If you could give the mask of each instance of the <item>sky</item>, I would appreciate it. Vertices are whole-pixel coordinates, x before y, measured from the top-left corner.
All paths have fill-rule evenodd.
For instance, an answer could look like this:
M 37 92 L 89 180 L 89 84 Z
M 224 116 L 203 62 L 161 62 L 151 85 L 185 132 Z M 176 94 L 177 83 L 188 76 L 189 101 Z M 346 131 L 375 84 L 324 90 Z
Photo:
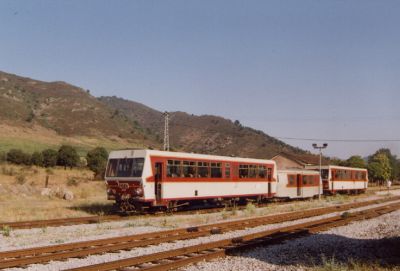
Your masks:
M 383 146 L 400 156 L 400 1 L 394 0 L 371 1 L 365 0 L 340 1 L 292 0 L 261 1 L 183 0 L 103 1 L 97 0 L 39 1 L 0 0 L 0 70 L 44 81 L 64 81 L 90 90 L 94 96 L 116 96 L 139 102 L 161 111 L 184 111 L 195 115 L 212 114 L 239 121 L 244 125 L 261 130 L 290 144 L 317 153 L 312 147 L 312 143 L 329 143 L 323 154 L 344 159 L 352 155 L 368 156 Z M 335 140 L 394 140 L 374 142 L 343 142 Z

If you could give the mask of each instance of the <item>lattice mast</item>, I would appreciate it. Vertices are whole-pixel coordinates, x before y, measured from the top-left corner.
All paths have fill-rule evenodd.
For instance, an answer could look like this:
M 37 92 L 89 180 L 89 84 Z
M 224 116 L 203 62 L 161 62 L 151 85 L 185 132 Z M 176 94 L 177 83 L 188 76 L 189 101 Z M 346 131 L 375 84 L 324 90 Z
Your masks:
M 169 140 L 169 114 L 166 110 L 166 112 L 164 112 L 164 151 L 169 151 L 170 147 Z

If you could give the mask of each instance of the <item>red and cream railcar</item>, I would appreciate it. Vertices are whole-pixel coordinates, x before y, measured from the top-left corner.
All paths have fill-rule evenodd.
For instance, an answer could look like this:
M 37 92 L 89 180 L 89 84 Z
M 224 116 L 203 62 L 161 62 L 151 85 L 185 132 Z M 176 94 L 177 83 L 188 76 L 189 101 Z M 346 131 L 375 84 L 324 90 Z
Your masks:
M 368 173 L 367 169 L 336 166 L 331 165 L 329 166 L 321 166 L 321 175 L 323 191 L 326 194 L 334 194 L 339 192 L 344 193 L 348 193 L 365 192 L 368 186 Z M 319 170 L 319 166 L 307 166 L 308 169 Z
M 322 187 L 319 185 L 320 181 L 320 176 L 319 171 L 295 169 L 297 170 L 278 170 L 277 175 L 277 188 L 276 197 L 281 198 L 288 198 L 292 199 L 295 198 L 311 198 L 317 196 L 322 193 Z
M 214 203 L 219 203 L 224 201 L 246 199 L 255 199 L 260 200 L 274 196 L 276 192 L 276 165 L 274 161 L 267 160 L 207 155 L 188 153 L 159 151 L 153 150 L 118 150 L 110 153 L 105 176 L 108 198 L 117 202 L 123 210 L 141 210 L 152 207 L 167 208 L 177 208 L 177 206 L 186 205 L 199 201 Z

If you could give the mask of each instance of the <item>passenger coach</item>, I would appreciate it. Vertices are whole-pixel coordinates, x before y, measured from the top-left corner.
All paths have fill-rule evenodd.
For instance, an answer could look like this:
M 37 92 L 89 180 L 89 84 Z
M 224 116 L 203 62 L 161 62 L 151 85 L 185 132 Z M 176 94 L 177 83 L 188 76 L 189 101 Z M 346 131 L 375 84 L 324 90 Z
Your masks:
M 176 209 L 181 206 L 194 204 L 199 202 L 209 204 L 220 204 L 250 199 L 260 201 L 274 196 L 276 192 L 276 165 L 274 161 L 267 160 L 207 155 L 188 153 L 159 151 L 153 150 L 118 150 L 110 153 L 105 176 L 108 199 L 115 200 L 123 211 L 141 211 L 145 209 L 154 207 L 162 209 Z
M 292 169 L 294 170 L 278 170 L 277 177 L 278 175 L 277 184 L 277 190 L 276 197 L 281 198 L 290 198 L 288 199 L 297 198 L 311 198 L 319 195 L 322 191 L 322 186 L 319 185 L 320 181 L 320 175 L 318 171 L 310 170 Z
M 365 192 L 368 186 L 368 173 L 367 169 L 346 167 L 338 166 L 321 166 L 321 175 L 323 190 L 324 194 L 334 194 L 339 192 L 344 193 L 352 193 Z M 319 170 L 319 166 L 307 166 L 307 169 Z

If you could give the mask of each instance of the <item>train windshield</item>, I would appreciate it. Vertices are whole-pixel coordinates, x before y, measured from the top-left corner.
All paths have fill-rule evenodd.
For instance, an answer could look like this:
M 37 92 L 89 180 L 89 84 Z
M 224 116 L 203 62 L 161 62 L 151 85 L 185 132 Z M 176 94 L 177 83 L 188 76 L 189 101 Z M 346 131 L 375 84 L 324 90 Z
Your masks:
M 110 159 L 108 163 L 108 166 L 106 172 L 106 176 L 109 177 L 141 177 L 142 175 L 143 168 L 144 162 L 144 158 L 125 158 L 121 159 Z

